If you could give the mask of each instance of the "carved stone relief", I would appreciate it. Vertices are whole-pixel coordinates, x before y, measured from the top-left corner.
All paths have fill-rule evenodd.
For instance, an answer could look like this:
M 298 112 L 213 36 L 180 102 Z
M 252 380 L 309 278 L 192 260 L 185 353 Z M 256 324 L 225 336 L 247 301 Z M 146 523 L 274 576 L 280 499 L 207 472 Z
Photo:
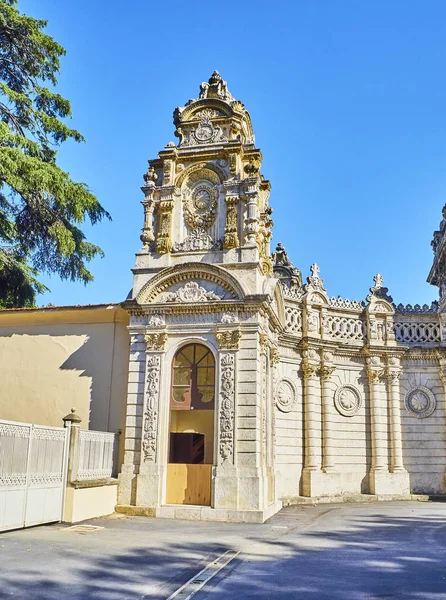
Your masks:
M 216 333 L 216 338 L 220 349 L 238 349 L 239 345 L 239 342 L 241 338 L 241 332 L 237 330 L 229 330 L 227 331 L 221 331 Z
M 189 282 L 174 292 L 169 292 L 164 295 L 161 300 L 163 302 L 181 302 L 185 303 L 214 301 L 221 300 L 224 296 L 218 296 L 215 292 L 207 290 L 196 282 Z
M 406 410 L 412 415 L 419 419 L 427 418 L 432 415 L 436 407 L 436 400 L 434 395 L 431 390 L 423 386 L 418 386 L 413 388 L 406 394 L 405 403 Z
M 174 244 L 172 251 L 175 252 L 201 251 L 206 250 L 219 250 L 222 246 L 222 242 L 219 240 L 215 242 L 210 235 L 208 235 L 204 229 L 199 228 L 191 231 L 190 235 L 188 235 L 184 241 L 180 243 L 178 242 Z
M 288 379 L 284 378 L 279 381 L 276 390 L 276 405 L 279 410 L 286 413 L 292 411 L 297 401 L 297 394 L 296 389 L 293 383 Z
M 219 452 L 222 464 L 234 462 L 234 435 L 235 413 L 235 373 L 234 368 L 235 362 L 235 358 L 233 354 L 223 354 L 220 359 L 221 373 L 220 406 L 220 413 L 219 417 L 220 427 L 220 433 Z
M 186 135 L 180 146 L 193 146 L 203 144 L 207 144 L 227 141 L 227 137 L 225 136 L 221 127 L 213 124 L 208 116 L 204 116 L 201 120 L 197 128 L 192 128 Z
M 360 409 L 362 405 L 362 397 L 359 391 L 355 386 L 348 384 L 340 386 L 336 391 L 334 401 L 334 403 L 336 408 L 341 415 L 348 417 L 354 416 Z
M 147 325 L 151 327 L 161 327 L 165 326 L 165 319 L 163 315 L 155 314 L 153 314 L 149 319 Z
M 156 462 L 157 442 L 158 415 L 159 413 L 159 390 L 160 368 L 160 357 L 156 355 L 149 355 L 147 358 L 146 405 L 144 415 L 143 438 L 142 448 L 145 462 Z
M 146 343 L 147 350 L 152 351 L 163 351 L 167 340 L 167 333 L 157 333 L 151 332 L 144 336 Z

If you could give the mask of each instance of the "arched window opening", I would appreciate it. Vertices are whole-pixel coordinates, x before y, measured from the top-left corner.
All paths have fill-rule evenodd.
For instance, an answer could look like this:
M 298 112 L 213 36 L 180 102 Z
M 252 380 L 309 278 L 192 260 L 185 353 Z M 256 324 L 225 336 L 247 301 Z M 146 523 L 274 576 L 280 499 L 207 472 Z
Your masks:
M 213 410 L 215 403 L 215 361 L 212 353 L 208 348 L 200 344 L 189 344 L 178 351 L 174 358 L 172 370 L 171 410 Z

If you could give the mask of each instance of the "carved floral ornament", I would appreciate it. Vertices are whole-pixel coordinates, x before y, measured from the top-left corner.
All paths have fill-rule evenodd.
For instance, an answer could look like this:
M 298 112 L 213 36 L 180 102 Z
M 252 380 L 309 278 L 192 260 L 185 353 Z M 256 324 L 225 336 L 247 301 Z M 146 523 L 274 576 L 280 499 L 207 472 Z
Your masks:
M 411 415 L 419 419 L 423 419 L 432 415 L 436 407 L 436 400 L 434 395 L 431 390 L 423 386 L 418 386 L 413 388 L 406 394 L 405 401 L 405 408 Z
M 186 223 L 192 230 L 199 229 L 205 230 L 212 226 L 215 221 L 221 182 L 221 178 L 215 170 L 215 165 L 209 166 L 199 165 L 194 169 L 188 170 L 185 176 L 186 178 L 182 186 L 182 194 L 184 206 L 184 218 Z M 178 185 L 184 180 L 181 176 Z
M 144 338 L 146 342 L 147 350 L 154 351 L 164 351 L 167 338 L 167 333 L 163 332 L 159 333 L 155 333 L 151 332 L 146 334 Z
M 221 296 L 212 291 L 207 290 L 196 282 L 188 282 L 174 292 L 169 292 L 163 295 L 161 302 L 170 302 L 193 303 L 200 302 L 217 301 L 223 299 L 223 296 Z
M 241 332 L 238 330 L 227 330 L 225 331 L 220 331 L 216 333 L 216 339 L 220 350 L 238 350 L 239 346 L 239 342 L 241 338 Z
M 149 355 L 147 359 L 146 396 L 146 404 L 144 414 L 142 449 L 145 462 L 155 462 L 157 450 L 157 440 L 158 418 L 159 408 L 158 404 L 159 396 L 160 363 L 160 357 L 156 355 Z
M 218 291 L 219 299 L 238 300 L 242 300 L 245 295 L 244 289 L 240 282 L 230 273 L 214 265 L 194 262 L 190 262 L 186 265 L 179 265 L 164 270 L 153 278 L 143 286 L 136 298 L 137 304 L 142 305 L 154 303 L 165 302 L 164 295 L 170 292 L 174 286 L 183 287 L 192 281 L 197 283 L 202 288 L 210 286 L 214 289 Z M 170 301 L 179 301 L 174 298 Z
M 222 354 L 220 361 L 221 374 L 220 393 L 220 411 L 219 415 L 220 431 L 220 435 L 219 452 L 222 464 L 230 463 L 234 463 L 234 435 L 235 413 L 235 364 L 234 355 L 230 354 Z
M 337 410 L 340 414 L 347 417 L 351 417 L 358 413 L 362 405 L 362 396 L 359 391 L 354 385 L 346 384 L 339 387 L 335 392 L 334 403 Z
M 297 400 L 297 392 L 295 387 L 292 381 L 286 378 L 282 378 L 278 383 L 276 389 L 275 397 L 276 403 L 276 407 L 282 412 L 286 413 L 291 412 L 294 408 L 296 404 Z

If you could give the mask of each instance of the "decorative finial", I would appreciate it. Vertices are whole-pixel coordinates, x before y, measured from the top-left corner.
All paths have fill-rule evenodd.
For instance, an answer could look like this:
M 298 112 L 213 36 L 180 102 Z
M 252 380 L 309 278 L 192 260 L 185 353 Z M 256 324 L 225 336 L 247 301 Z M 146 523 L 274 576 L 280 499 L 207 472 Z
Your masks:
M 217 70 L 214 70 L 209 80 L 208 81 L 210 85 L 216 84 L 223 80 L 221 76 Z
M 317 263 L 314 263 L 310 266 L 311 276 L 307 277 L 307 284 L 305 287 L 307 292 L 311 289 L 320 291 L 321 292 L 326 293 L 324 286 L 324 280 L 319 277 L 320 269 Z
M 208 82 L 203 82 L 200 86 L 200 90 L 199 99 L 215 98 L 219 98 L 227 102 L 231 102 L 235 100 L 234 99 L 228 90 L 226 81 L 223 80 L 221 76 L 216 69 L 212 74 Z
M 372 293 L 367 296 L 366 300 L 370 303 L 373 297 L 378 298 L 385 300 L 391 304 L 393 303 L 393 299 L 388 293 L 388 288 L 383 286 L 383 282 L 384 278 L 381 274 L 377 273 L 373 278 L 373 279 L 375 285 L 368 289 Z
M 65 426 L 67 426 L 67 423 L 75 424 L 79 424 L 83 421 L 82 420 L 80 416 L 76 414 L 76 408 L 72 407 L 71 410 L 70 414 L 66 415 L 62 420 L 64 421 Z
M 150 169 L 145 173 L 143 177 L 147 187 L 155 187 L 155 183 L 158 178 L 158 176 L 155 171 L 154 167 L 153 166 L 148 168 Z
M 313 278 L 314 277 L 319 278 L 320 267 L 316 264 L 318 263 L 314 263 L 310 266 L 310 270 Z
M 373 279 L 375 283 L 375 288 L 376 290 L 381 288 L 384 286 L 382 286 L 384 278 L 383 277 L 381 274 L 377 273 L 374 277 Z
M 279 242 L 274 253 L 273 251 L 272 258 L 274 266 L 293 266 L 284 247 L 282 243 Z

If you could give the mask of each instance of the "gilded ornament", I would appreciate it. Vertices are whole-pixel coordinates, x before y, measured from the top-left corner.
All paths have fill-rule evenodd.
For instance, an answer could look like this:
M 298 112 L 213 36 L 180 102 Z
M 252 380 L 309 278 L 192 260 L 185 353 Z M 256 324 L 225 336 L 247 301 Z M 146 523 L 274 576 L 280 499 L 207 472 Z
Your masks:
M 167 338 L 167 333 L 151 333 L 153 332 L 145 334 L 144 338 L 146 342 L 147 350 L 154 351 L 164 351 Z
M 237 330 L 228 331 L 221 331 L 216 333 L 216 338 L 218 345 L 221 350 L 237 350 L 239 347 L 239 342 L 241 338 L 241 332 Z

